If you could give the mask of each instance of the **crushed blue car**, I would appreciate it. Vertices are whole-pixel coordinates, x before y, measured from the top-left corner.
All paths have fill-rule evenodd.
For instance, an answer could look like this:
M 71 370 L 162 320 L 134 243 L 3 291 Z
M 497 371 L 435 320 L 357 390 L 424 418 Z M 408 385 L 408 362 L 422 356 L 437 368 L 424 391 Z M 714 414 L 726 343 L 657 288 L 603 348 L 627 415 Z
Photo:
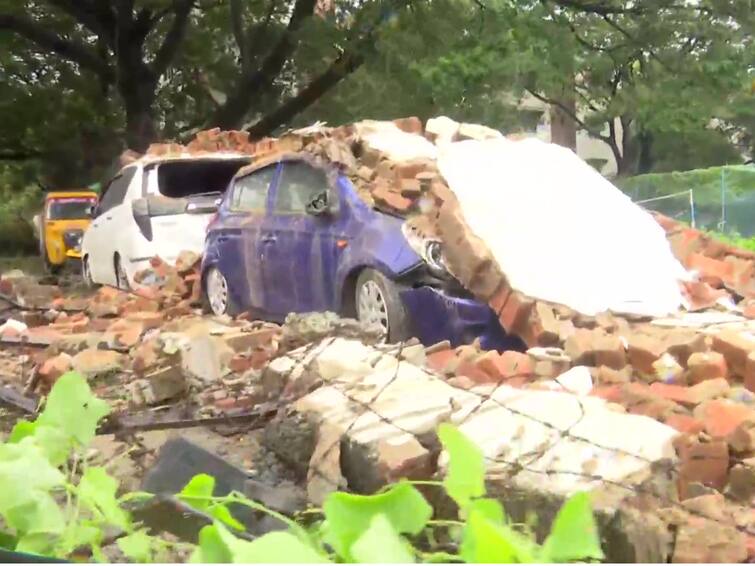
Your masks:
M 404 219 L 369 207 L 358 195 L 350 180 L 334 166 L 316 164 L 305 154 L 293 154 L 271 161 L 258 163 L 241 170 L 232 181 L 212 221 L 208 225 L 202 265 L 202 285 L 208 309 L 218 315 L 250 311 L 259 318 L 281 322 L 289 312 L 331 311 L 380 326 L 391 343 L 415 336 L 427 345 L 447 340 L 454 346 L 479 339 L 483 349 L 523 349 L 520 339 L 506 335 L 491 308 L 473 298 L 444 268 L 440 241 L 429 241 L 411 246 L 402 229 Z

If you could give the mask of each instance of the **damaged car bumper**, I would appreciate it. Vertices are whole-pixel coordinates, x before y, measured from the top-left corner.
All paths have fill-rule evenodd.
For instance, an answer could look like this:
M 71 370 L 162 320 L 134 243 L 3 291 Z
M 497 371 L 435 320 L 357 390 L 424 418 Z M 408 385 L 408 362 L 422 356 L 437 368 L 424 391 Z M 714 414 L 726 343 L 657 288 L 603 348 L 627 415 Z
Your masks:
M 458 296 L 450 292 L 430 286 L 421 286 L 402 291 L 401 296 L 412 322 L 414 333 L 424 344 L 432 344 L 448 339 L 454 347 L 463 344 L 468 344 L 479 338 L 481 348 L 488 350 L 524 350 L 525 346 L 518 337 L 507 335 L 501 326 L 495 313 L 488 305 L 469 297 Z

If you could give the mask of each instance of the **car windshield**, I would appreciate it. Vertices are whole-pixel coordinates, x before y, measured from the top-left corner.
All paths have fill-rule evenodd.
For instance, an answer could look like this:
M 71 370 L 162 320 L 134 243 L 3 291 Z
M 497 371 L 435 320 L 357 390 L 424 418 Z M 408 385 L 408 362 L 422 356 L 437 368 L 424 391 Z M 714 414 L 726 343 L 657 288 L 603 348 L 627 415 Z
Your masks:
M 95 204 L 94 199 L 84 198 L 67 198 L 65 199 L 55 199 L 50 201 L 48 209 L 48 219 L 53 220 L 65 220 L 84 219 L 89 217 L 89 208 Z

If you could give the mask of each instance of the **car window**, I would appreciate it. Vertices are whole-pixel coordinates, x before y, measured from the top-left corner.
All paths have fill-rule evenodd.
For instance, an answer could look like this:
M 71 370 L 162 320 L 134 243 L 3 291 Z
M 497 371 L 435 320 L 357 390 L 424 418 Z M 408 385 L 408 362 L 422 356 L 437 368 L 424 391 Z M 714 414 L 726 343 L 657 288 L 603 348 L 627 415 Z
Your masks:
M 129 167 L 111 181 L 106 188 L 100 202 L 98 209 L 98 215 L 106 212 L 116 206 L 123 203 L 131 181 L 136 173 L 136 167 Z
M 276 213 L 304 213 L 306 205 L 312 201 L 316 196 L 329 188 L 329 183 L 325 172 L 304 162 L 285 162 L 277 191 L 274 209 Z
M 242 211 L 249 212 L 253 211 L 264 212 L 268 193 L 268 189 L 275 173 L 276 165 L 271 165 L 236 180 L 234 184 L 234 190 L 231 202 L 231 209 L 235 211 Z

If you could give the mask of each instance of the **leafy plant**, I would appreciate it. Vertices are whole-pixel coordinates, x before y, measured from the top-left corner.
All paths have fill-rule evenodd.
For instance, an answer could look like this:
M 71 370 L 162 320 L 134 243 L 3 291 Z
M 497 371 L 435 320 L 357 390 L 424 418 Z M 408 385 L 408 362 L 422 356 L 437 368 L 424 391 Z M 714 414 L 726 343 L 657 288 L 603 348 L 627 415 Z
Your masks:
M 97 422 L 110 412 L 107 404 L 93 395 L 84 377 L 68 372 L 56 382 L 39 417 L 34 422 L 20 420 L 0 448 L 0 516 L 3 520 L 0 546 L 16 551 L 68 558 L 89 554 L 99 561 L 109 560 L 102 548 L 113 541 L 127 558 L 136 562 L 165 562 L 173 550 L 189 552 L 194 563 L 323 563 L 327 562 L 390 563 L 429 562 L 564 562 L 604 558 L 587 494 L 577 493 L 562 506 L 544 543 L 539 546 L 532 535 L 509 520 L 500 502 L 486 497 L 484 460 L 481 451 L 454 426 L 443 424 L 437 433 L 448 455 L 448 469 L 443 481 L 412 482 L 402 481 L 370 496 L 339 492 L 331 493 L 320 510 L 311 510 L 322 518 L 308 525 L 277 513 L 236 492 L 216 497 L 214 478 L 202 473 L 192 478 L 176 497 L 214 521 L 200 530 L 197 544 L 172 542 L 153 535 L 134 521 L 125 506 L 128 502 L 153 497 L 144 493 L 118 494 L 118 482 L 102 467 L 88 465 L 85 449 L 96 433 Z M 273 516 L 289 527 L 249 541 L 243 526 L 230 512 L 232 505 L 242 505 Z M 432 520 L 433 509 L 414 483 L 442 489 L 458 505 L 458 520 Z M 442 546 L 434 541 L 442 530 L 448 533 Z
M 202 529 L 198 548 L 193 558 L 198 562 L 325 562 L 394 563 L 421 562 L 516 563 L 569 562 L 579 560 L 600 560 L 604 558 L 588 495 L 584 493 L 575 494 L 561 508 L 544 543 L 539 546 L 529 533 L 519 529 L 508 519 L 500 502 L 486 497 L 484 460 L 481 451 L 455 427 L 443 423 L 437 433 L 449 457 L 448 470 L 443 482 L 423 482 L 443 489 L 458 506 L 459 521 L 431 521 L 432 508 L 412 482 L 402 481 L 377 494 L 368 496 L 337 492 L 327 497 L 322 510 L 324 519 L 308 531 L 295 524 L 285 533 L 270 533 L 250 542 L 239 540 L 220 520 Z M 411 543 L 412 538 L 441 527 L 448 529 L 457 552 L 431 550 L 427 553 Z M 230 499 L 202 496 L 203 501 L 242 502 L 244 498 L 234 493 Z

